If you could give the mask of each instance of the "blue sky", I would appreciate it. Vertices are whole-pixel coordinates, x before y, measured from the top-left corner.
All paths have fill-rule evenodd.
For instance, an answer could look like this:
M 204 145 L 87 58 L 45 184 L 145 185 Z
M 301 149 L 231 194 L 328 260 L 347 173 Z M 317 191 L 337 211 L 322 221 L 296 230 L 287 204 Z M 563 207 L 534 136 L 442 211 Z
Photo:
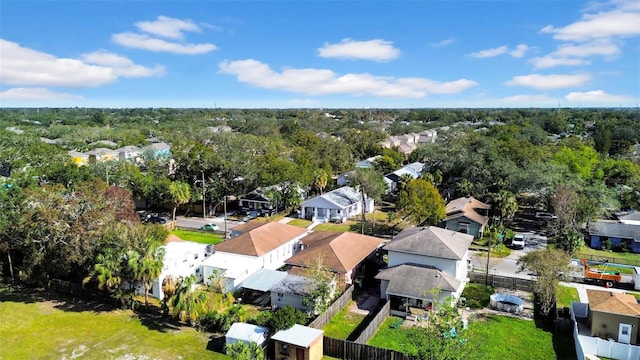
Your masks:
M 359 1 L 29 1 L 3 0 L 0 6 L 0 106 L 80 107 L 353 108 L 500 107 L 637 107 L 640 100 L 640 0 L 579 1 Z

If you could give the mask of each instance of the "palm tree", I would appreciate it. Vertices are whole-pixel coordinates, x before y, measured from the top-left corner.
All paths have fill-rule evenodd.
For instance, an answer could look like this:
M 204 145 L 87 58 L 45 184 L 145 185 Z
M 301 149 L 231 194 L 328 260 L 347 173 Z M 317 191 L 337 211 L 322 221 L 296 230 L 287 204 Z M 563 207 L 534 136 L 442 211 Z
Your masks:
M 177 287 L 177 279 L 172 275 L 167 275 L 162 282 L 162 290 L 164 294 L 163 302 L 162 307 L 164 317 L 168 314 L 169 310 L 168 304 L 171 298 L 176 293 Z
M 174 313 L 181 321 L 187 321 L 193 326 L 202 309 L 202 304 L 206 297 L 206 293 L 195 287 L 196 283 L 196 278 L 194 274 L 190 276 L 180 278 L 174 295 L 171 300 Z
M 162 270 L 165 250 L 162 246 L 162 243 L 152 237 L 148 237 L 141 242 L 141 248 L 134 250 L 128 252 L 128 258 L 127 265 L 131 272 L 132 277 L 134 281 L 138 281 L 143 285 L 144 291 L 145 307 L 148 307 L 149 300 L 147 296 L 152 285 L 152 281 L 159 276 Z
M 173 213 L 172 220 L 175 221 L 177 208 L 181 205 L 189 202 L 191 195 L 191 190 L 189 184 L 178 181 L 174 181 L 169 186 L 169 191 L 173 206 Z
M 314 184 L 319 190 L 320 191 L 320 195 L 322 195 L 324 189 L 327 185 L 328 180 L 328 176 L 326 172 L 324 170 L 320 169 L 316 171 Z

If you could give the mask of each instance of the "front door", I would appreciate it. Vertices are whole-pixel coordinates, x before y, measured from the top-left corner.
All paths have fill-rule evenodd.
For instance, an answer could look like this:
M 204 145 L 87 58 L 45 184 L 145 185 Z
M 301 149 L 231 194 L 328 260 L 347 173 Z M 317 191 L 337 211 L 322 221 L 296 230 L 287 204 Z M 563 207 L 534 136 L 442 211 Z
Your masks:
M 628 344 L 630 344 L 632 326 L 629 324 L 622 324 L 622 323 L 619 325 L 619 329 L 618 342 Z
M 304 360 L 305 358 L 305 353 L 303 348 L 296 348 L 296 360 Z

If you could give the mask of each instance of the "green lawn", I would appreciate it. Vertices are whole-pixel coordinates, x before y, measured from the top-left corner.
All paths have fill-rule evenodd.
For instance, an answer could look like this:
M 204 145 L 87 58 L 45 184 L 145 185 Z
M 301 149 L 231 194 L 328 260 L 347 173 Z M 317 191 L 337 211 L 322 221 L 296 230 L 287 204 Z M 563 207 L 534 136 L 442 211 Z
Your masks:
M 615 258 L 626 260 L 625 265 L 630 261 L 640 266 L 640 254 L 637 254 L 629 252 L 625 253 L 600 250 L 593 249 L 587 246 L 583 246 L 578 252 L 575 256 L 581 256 L 588 255 L 586 259 L 591 260 L 590 256 L 593 256 L 597 258 L 609 258 L 611 262 L 615 262 Z
M 348 311 L 349 306 L 353 304 L 353 300 L 341 310 L 324 326 L 325 336 L 326 336 L 338 339 L 348 339 L 350 334 L 360 325 L 367 315 L 353 313 Z
M 470 323 L 469 329 L 462 335 L 469 340 L 469 345 L 474 349 L 476 354 L 482 354 L 480 358 L 488 360 L 515 359 L 539 360 L 558 359 L 575 359 L 573 343 L 570 336 L 562 339 L 554 338 L 552 333 L 537 328 L 533 321 L 524 320 L 501 316 L 490 316 Z M 397 317 L 388 317 L 368 343 L 370 345 L 402 352 L 408 352 L 414 350 L 407 336 L 407 331 L 402 328 L 393 329 L 391 325 L 396 321 Z M 557 348 L 560 353 L 555 353 Z
M 205 232 L 184 230 L 172 230 L 170 233 L 186 241 L 188 241 L 206 244 L 218 244 L 224 240 L 224 236 L 222 235 L 209 232 Z
M 347 232 L 352 231 L 352 226 L 356 224 L 356 222 L 354 221 L 349 220 L 345 222 L 337 224 L 335 223 L 324 223 L 320 224 L 313 228 L 314 231 L 326 231 L 343 232 Z M 359 223 L 357 223 L 358 225 L 359 227 Z
M 531 360 L 564 359 L 575 359 L 574 345 L 570 334 L 565 338 L 554 337 L 553 333 L 537 328 L 534 321 L 523 320 L 503 316 L 491 315 L 476 321 L 470 322 L 468 331 L 464 335 L 478 354 L 483 354 L 483 359 L 526 359 Z
M 556 297 L 556 304 L 557 308 L 570 307 L 571 301 L 579 302 L 579 297 L 577 289 L 573 287 L 563 286 L 558 286 Z
M 294 226 L 306 228 L 307 227 L 312 223 L 310 220 L 300 219 L 294 219 L 290 221 L 287 224 Z
M 62 298 L 33 296 L 22 291 L 13 291 L 0 285 L 0 359 L 115 359 L 229 359 L 226 355 L 208 350 L 209 334 L 198 332 L 190 328 L 178 328 L 173 326 L 160 324 L 152 320 L 142 320 L 131 311 L 117 310 L 102 311 L 93 306 L 81 305 Z
M 370 345 L 382 348 L 389 349 L 405 353 L 415 353 L 417 349 L 412 345 L 407 336 L 408 332 L 401 327 L 395 328 L 392 326 L 395 321 L 402 318 L 393 316 L 389 316 L 380 326 L 372 338 L 368 341 L 368 345 Z

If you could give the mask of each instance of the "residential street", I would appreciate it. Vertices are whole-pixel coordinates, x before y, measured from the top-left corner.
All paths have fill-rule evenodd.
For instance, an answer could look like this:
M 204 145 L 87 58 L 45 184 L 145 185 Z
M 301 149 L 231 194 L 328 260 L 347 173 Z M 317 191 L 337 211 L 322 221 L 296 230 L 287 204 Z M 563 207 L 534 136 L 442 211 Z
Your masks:
M 531 231 L 527 232 L 520 232 L 526 235 L 525 240 L 526 244 L 524 249 L 513 249 L 509 256 L 504 258 L 491 258 L 489 265 L 489 273 L 492 274 L 527 279 L 532 277 L 525 272 L 519 272 L 517 262 L 520 257 L 528 252 L 546 247 L 547 245 L 547 237 Z M 474 268 L 481 269 L 486 269 L 486 252 L 469 251 L 472 257 L 472 264 Z
M 203 219 L 202 217 L 192 217 L 176 216 L 177 225 L 182 228 L 199 229 L 203 225 L 208 223 L 212 223 L 218 225 L 222 231 L 225 227 L 224 215 L 219 215 L 221 216 Z M 240 221 L 233 220 L 227 219 L 226 223 L 227 231 L 241 223 Z

